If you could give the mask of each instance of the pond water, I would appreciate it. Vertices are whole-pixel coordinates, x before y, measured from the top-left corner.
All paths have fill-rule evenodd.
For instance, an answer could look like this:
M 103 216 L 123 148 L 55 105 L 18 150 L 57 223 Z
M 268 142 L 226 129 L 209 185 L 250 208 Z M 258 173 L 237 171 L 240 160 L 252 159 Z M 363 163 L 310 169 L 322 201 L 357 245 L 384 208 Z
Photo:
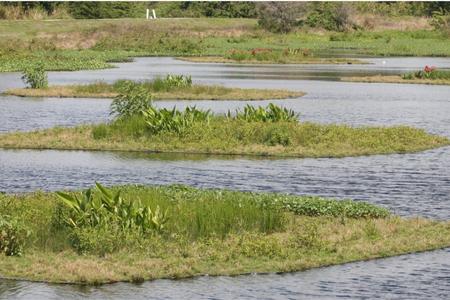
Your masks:
M 450 219 L 450 146 L 416 154 L 377 156 L 335 159 L 258 159 L 247 157 L 113 153 L 78 151 L 54 151 L 0 150 L 0 192 L 22 192 L 40 189 L 82 188 L 90 186 L 95 179 L 108 184 L 137 183 L 160 184 L 182 183 L 200 187 L 310 194 L 368 201 L 386 206 L 398 214 L 409 216 L 416 215 L 442 219 Z M 301 98 L 279 101 L 285 106 L 300 112 L 302 120 L 355 125 L 386 125 L 405 124 L 423 128 L 429 132 L 450 136 L 450 86 L 350 83 L 335 81 L 342 75 L 397 74 L 431 65 L 443 68 L 450 68 L 450 58 L 391 58 L 369 59 L 372 64 L 362 65 L 343 65 L 305 66 L 284 65 L 264 66 L 248 65 L 196 64 L 178 61 L 171 58 L 137 58 L 134 63 L 120 64 L 114 69 L 94 71 L 50 73 L 51 84 L 85 83 L 98 80 L 113 81 L 120 78 L 147 79 L 168 73 L 191 74 L 195 82 L 219 84 L 238 87 L 281 88 L 306 91 L 307 95 Z M 54 298 L 183 298 L 218 299 L 241 298 L 266 299 L 331 298 L 401 298 L 405 299 L 444 298 L 450 291 L 450 249 L 280 275 L 276 274 L 232 277 L 204 277 L 181 281 L 162 280 L 136 285 L 122 283 L 97 287 L 84 287 L 11 281 L 0 281 L 0 297 L 21 299 Z M 50 127 L 57 125 L 70 126 L 107 120 L 110 99 L 34 99 L 2 96 L 0 100 L 0 132 Z M 160 101 L 159 106 L 174 106 L 196 105 L 221 113 L 243 106 L 247 102 L 231 101 Z M 0 91 L 12 87 L 21 86 L 18 73 L 0 74 Z M 253 103 L 263 105 L 270 101 L 258 101 Z

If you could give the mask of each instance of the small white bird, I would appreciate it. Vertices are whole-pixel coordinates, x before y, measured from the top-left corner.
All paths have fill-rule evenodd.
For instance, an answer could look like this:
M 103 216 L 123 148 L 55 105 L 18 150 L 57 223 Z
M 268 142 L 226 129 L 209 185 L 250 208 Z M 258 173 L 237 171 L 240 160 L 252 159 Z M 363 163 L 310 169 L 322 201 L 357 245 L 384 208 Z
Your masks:
M 385 65 L 386 63 L 385 59 L 384 61 L 383 59 L 382 64 Z

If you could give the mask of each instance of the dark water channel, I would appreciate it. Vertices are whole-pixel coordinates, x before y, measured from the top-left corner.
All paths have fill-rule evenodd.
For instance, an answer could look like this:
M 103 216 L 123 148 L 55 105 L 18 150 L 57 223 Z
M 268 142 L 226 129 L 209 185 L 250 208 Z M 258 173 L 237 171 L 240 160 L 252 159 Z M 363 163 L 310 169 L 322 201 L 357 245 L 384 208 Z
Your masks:
M 69 151 L 0 150 L 0 191 L 21 192 L 39 189 L 85 188 L 97 180 L 108 184 L 137 183 L 160 184 L 182 183 L 200 187 L 310 194 L 367 201 L 383 205 L 404 216 L 418 215 L 441 219 L 450 219 L 450 146 L 416 154 L 376 156 L 335 159 L 258 159 L 245 157 L 139 154 Z M 196 82 L 242 87 L 271 88 L 282 88 L 306 91 L 307 95 L 298 99 L 282 100 L 282 104 L 299 112 L 302 120 L 355 125 L 387 125 L 404 124 L 419 127 L 433 133 L 450 136 L 450 86 L 350 83 L 336 81 L 342 75 L 398 74 L 428 65 L 450 68 L 450 58 L 391 58 L 371 59 L 368 65 L 284 66 L 239 66 L 216 64 L 195 64 L 177 61 L 170 58 L 138 58 L 134 63 L 120 64 L 115 69 L 94 71 L 50 73 L 51 84 L 90 82 L 98 80 L 112 81 L 120 78 L 147 79 L 168 73 L 191 74 Z M 25 299 L 89 298 L 230 299 L 238 298 L 251 299 L 347 298 L 444 299 L 450 294 L 450 249 L 280 275 L 257 275 L 233 277 L 204 277 L 182 281 L 162 280 L 136 285 L 122 283 L 97 287 L 82 287 L 70 285 L 53 285 L 15 281 L 0 281 L 0 298 Z M 0 132 L 99 122 L 108 119 L 109 99 L 34 99 L 1 96 L 0 101 Z M 158 102 L 161 106 L 181 106 L 194 104 L 220 113 L 240 107 L 247 102 L 230 101 Z M 18 73 L 0 74 L 0 90 L 21 85 Z M 270 101 L 259 101 L 253 104 L 265 104 Z

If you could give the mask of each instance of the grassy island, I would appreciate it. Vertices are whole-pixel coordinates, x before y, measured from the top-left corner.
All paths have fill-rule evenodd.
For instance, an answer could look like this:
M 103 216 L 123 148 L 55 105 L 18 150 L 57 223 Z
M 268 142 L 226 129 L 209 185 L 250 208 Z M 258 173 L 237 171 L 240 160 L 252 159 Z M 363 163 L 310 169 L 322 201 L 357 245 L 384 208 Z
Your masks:
M 177 57 L 177 59 L 184 61 L 204 63 L 228 63 L 251 64 L 366 64 L 368 63 L 361 60 L 345 58 L 325 58 L 300 55 L 292 55 L 284 54 L 281 51 L 271 54 L 275 51 L 268 51 L 269 55 L 264 56 L 256 54 L 252 54 L 255 50 L 250 51 L 240 51 L 239 54 L 234 54 L 237 52 L 232 52 L 223 56 L 203 56 L 181 57 Z
M 183 83 L 186 79 L 190 80 L 190 77 L 173 75 L 169 75 L 165 78 L 158 78 L 152 81 L 145 81 L 136 83 L 145 88 L 147 92 L 152 94 L 154 100 L 259 100 L 297 98 L 306 94 L 302 92 L 283 90 L 271 89 L 254 89 L 230 88 L 219 86 L 197 85 L 192 83 L 188 84 Z M 119 80 L 111 84 L 103 82 L 98 82 L 90 84 L 82 85 L 52 86 L 45 88 L 34 89 L 32 88 L 20 88 L 8 90 L 3 94 L 27 97 L 51 97 L 92 98 L 114 98 L 119 94 L 122 87 L 130 82 L 129 80 Z M 178 80 L 179 83 L 170 83 Z
M 59 127 L 31 132 L 19 132 L 0 135 L 0 148 L 93 150 L 126 151 L 169 152 L 216 154 L 263 155 L 302 157 L 336 157 L 413 152 L 434 148 L 450 144 L 447 138 L 429 134 L 422 130 L 404 126 L 388 127 L 352 127 L 344 125 L 324 125 L 298 121 L 298 116 L 294 111 L 271 104 L 266 108 L 247 105 L 244 110 L 222 116 L 190 107 L 182 111 L 175 109 L 157 109 L 152 106 L 143 108 L 147 103 L 135 104 L 136 95 L 128 94 L 115 99 L 112 104 L 112 110 L 120 116 L 108 124 L 84 125 L 72 128 L 63 128 Z M 130 110 L 138 110 L 132 114 L 128 114 Z
M 372 76 L 352 77 L 343 77 L 342 80 L 345 81 L 357 82 L 378 83 L 397 83 L 416 84 L 439 85 L 450 85 L 450 71 L 446 70 L 438 70 L 434 67 L 427 66 L 422 70 L 414 72 L 408 73 L 401 75 L 376 75 Z
M 0 277 L 55 282 L 93 284 L 121 281 L 137 282 L 161 278 L 182 278 L 206 274 L 213 275 L 234 275 L 255 272 L 286 272 L 441 248 L 450 246 L 450 223 L 416 218 L 407 219 L 391 215 L 386 209 L 362 202 L 332 200 L 315 197 L 240 192 L 221 190 L 200 190 L 183 186 L 127 186 L 107 188 L 97 183 L 95 188 L 80 192 L 57 193 L 49 192 L 38 192 L 16 195 L 0 195 L 0 230 L 5 233 L 0 240 Z

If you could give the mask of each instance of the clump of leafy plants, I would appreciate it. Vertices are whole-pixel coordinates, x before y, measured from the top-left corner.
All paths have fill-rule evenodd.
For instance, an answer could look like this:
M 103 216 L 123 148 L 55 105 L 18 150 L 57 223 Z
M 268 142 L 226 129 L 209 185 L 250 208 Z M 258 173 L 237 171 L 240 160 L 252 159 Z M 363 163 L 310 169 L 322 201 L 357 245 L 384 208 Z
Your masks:
M 390 214 L 389 210 L 366 202 L 359 202 L 348 200 L 343 200 L 339 201 L 326 199 L 317 197 L 305 197 L 300 199 L 288 196 L 278 200 L 281 204 L 283 208 L 296 214 L 307 216 L 331 216 L 336 217 L 359 218 L 387 218 Z
M 243 110 L 236 110 L 236 114 L 233 116 L 229 110 L 227 114 L 228 119 L 232 119 L 243 120 L 249 122 L 297 122 L 299 115 L 292 110 L 291 109 L 283 108 L 272 103 L 268 103 L 270 104 L 266 107 L 255 107 L 250 105 L 246 105 Z
M 190 88 L 192 85 L 192 80 L 191 76 L 183 75 L 173 75 L 169 74 L 164 78 L 157 77 L 152 83 L 152 89 L 155 91 L 168 91 L 179 88 Z
M 21 256 L 23 253 L 23 249 L 30 232 L 23 224 L 16 219 L 4 215 L 0 217 L 0 252 L 8 256 Z
M 70 212 L 65 221 L 70 227 L 75 228 L 105 226 L 111 223 L 115 223 L 123 229 L 127 229 L 136 227 L 145 232 L 155 231 L 162 232 L 168 219 L 167 211 L 164 211 L 158 206 L 154 209 L 147 205 L 142 204 L 139 200 L 132 201 L 123 199 L 120 190 L 113 193 L 105 188 L 100 183 L 96 183 L 96 191 L 98 195 L 96 197 L 93 189 L 88 189 L 80 195 L 71 195 L 61 192 L 57 192 L 57 195 L 70 210 Z
M 427 66 L 429 65 L 425 66 L 423 70 L 420 70 L 416 72 L 408 73 L 402 75 L 402 78 L 406 80 L 417 79 L 433 79 L 431 80 L 440 79 L 450 79 L 450 71 L 440 70 L 439 70 L 434 66 Z
M 48 78 L 43 63 L 39 62 L 40 63 L 33 64 L 26 67 L 23 71 L 22 79 L 27 86 L 34 89 L 38 89 L 47 88 L 48 86 Z
M 144 87 L 141 84 L 130 81 L 124 81 L 120 87 L 118 95 L 114 99 L 111 104 L 111 114 L 115 115 L 119 118 L 125 118 L 140 114 L 141 112 L 150 108 L 152 104 L 153 95 Z
M 184 111 L 179 111 L 175 107 L 171 110 L 165 108 L 161 109 L 158 109 L 154 107 L 149 107 L 147 110 L 143 111 L 144 118 L 147 125 L 150 130 L 154 133 L 158 133 L 162 131 L 170 132 L 174 132 L 178 134 L 182 133 L 196 122 L 200 122 L 209 123 L 209 121 L 211 114 L 210 110 L 204 111 L 196 108 L 195 106 L 191 107 L 188 106 Z

